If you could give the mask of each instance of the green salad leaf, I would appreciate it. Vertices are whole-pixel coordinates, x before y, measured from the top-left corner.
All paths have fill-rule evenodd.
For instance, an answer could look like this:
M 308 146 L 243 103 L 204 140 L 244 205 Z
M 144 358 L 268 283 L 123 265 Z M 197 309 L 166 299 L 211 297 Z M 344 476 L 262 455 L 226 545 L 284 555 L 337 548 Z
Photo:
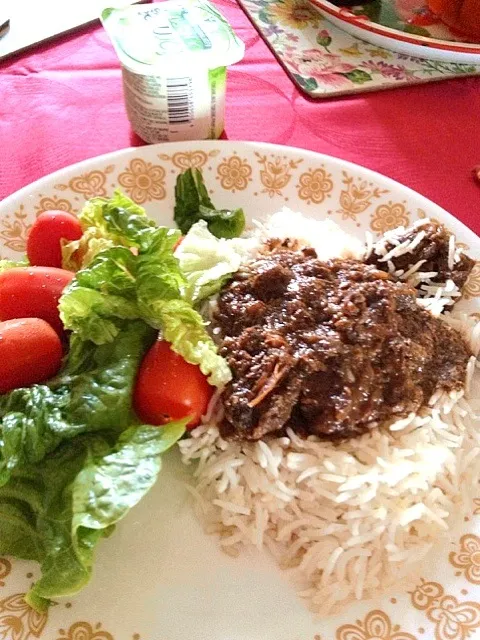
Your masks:
M 148 220 L 144 209 L 119 190 L 116 190 L 111 198 L 97 197 L 89 199 L 78 216 L 83 228 L 94 227 L 98 229 L 105 235 L 113 238 L 113 232 L 105 226 L 105 210 L 120 208 L 127 211 L 133 215 L 142 217 Z M 116 242 L 121 244 L 121 238 L 116 238 Z M 151 226 L 157 226 L 152 221 Z
M 200 220 L 205 220 L 211 233 L 220 238 L 234 238 L 239 236 L 243 233 L 245 226 L 245 216 L 242 209 L 230 210 L 219 210 L 214 207 L 204 183 L 201 171 L 196 168 L 190 168 L 178 176 L 175 188 L 175 196 L 174 219 L 183 234 L 187 233 L 193 225 Z
M 82 237 L 78 240 L 72 241 L 62 244 L 62 267 L 67 270 L 76 271 L 89 264 L 97 254 L 104 250 L 115 246 L 113 240 L 104 236 L 100 230 L 95 227 L 90 227 L 84 230 Z
M 103 209 L 103 216 L 102 227 L 109 236 L 116 238 L 118 244 L 145 250 L 153 243 L 156 237 L 161 236 L 162 240 L 169 237 L 169 243 L 164 244 L 161 248 L 163 251 L 167 251 L 175 245 L 180 236 L 177 230 L 164 227 L 160 227 L 152 220 L 147 217 L 144 210 L 136 205 L 134 206 L 140 209 L 140 213 L 130 207 L 125 207 L 113 206 L 111 200 Z M 117 198 L 120 194 L 116 192 Z
M 29 266 L 29 261 L 25 258 L 24 260 L 18 261 L 10 260 L 6 259 L 0 260 L 0 273 L 9 269 L 19 267 L 24 267 Z
M 37 610 L 45 610 L 51 599 L 76 593 L 90 580 L 98 541 L 112 533 L 114 525 L 128 513 L 154 484 L 160 470 L 160 456 L 183 435 L 188 418 L 161 428 L 138 424 L 132 408 L 133 387 L 141 358 L 155 338 L 155 331 L 143 321 L 135 320 L 125 324 L 114 342 L 99 346 L 75 333 L 71 336 L 69 353 L 61 373 L 47 384 L 14 390 L 0 397 L 0 553 L 37 561 L 41 564 L 42 575 L 25 599 Z
M 179 261 L 180 268 L 186 279 L 185 298 L 195 306 L 204 300 L 216 294 L 256 249 L 257 241 L 253 239 L 219 239 L 209 231 L 207 223 L 203 219 L 192 226 L 175 253 Z
M 188 417 L 183 420 L 172 422 L 161 428 L 148 426 L 132 427 L 122 433 L 112 451 L 107 455 L 90 459 L 75 480 L 74 489 L 74 524 L 76 529 L 80 528 L 96 530 L 102 530 L 119 521 L 129 509 L 133 507 L 152 485 L 160 469 L 160 455 L 170 448 L 184 434 Z
M 40 465 L 28 465 L 14 475 L 11 482 L 0 488 L 0 553 L 38 561 L 41 565 L 42 575 L 25 598 L 36 610 L 46 609 L 51 599 L 74 594 L 86 585 L 91 576 L 96 546 L 101 539 L 110 535 L 115 525 L 136 505 L 155 483 L 161 467 L 161 455 L 183 435 L 188 418 L 159 428 L 147 426 L 130 427 L 117 438 L 108 433 L 100 435 L 85 435 L 64 443 Z
M 63 371 L 47 385 L 34 385 L 28 388 L 16 389 L 0 397 L 0 486 L 8 481 L 13 471 L 27 465 L 40 462 L 62 442 L 82 434 L 107 430 L 121 431 L 136 421 L 132 408 L 132 392 L 134 382 L 141 359 L 155 337 L 154 331 L 140 320 L 128 324 L 113 344 L 98 346 L 91 342 L 83 342 L 77 334 L 72 336 L 70 353 Z
M 189 362 L 198 364 L 203 374 L 209 377 L 209 383 L 214 386 L 221 387 L 228 383 L 231 378 L 231 372 L 225 359 L 218 355 L 212 340 L 205 330 L 202 318 L 198 312 L 193 309 L 189 303 L 183 300 L 173 300 L 163 304 L 158 310 L 164 339 L 171 343 L 173 350 L 180 354 Z
M 118 246 L 100 252 L 92 261 L 88 267 L 78 272 L 66 289 L 59 303 L 60 316 L 65 327 L 72 330 L 84 340 L 90 340 L 97 344 L 106 344 L 114 340 L 127 320 L 132 320 L 140 317 L 136 296 L 137 261 L 135 257 L 128 248 Z
M 156 224 L 147 218 L 145 210 L 119 191 L 117 189 L 111 198 L 95 197 L 87 201 L 78 217 L 83 230 L 83 235 L 79 240 L 66 243 L 62 246 L 62 258 L 63 268 L 76 271 L 89 265 L 95 256 L 102 251 L 117 246 L 131 247 L 136 245 L 128 241 L 123 231 L 117 233 L 114 225 L 107 222 L 111 212 L 115 210 L 122 210 L 125 214 L 134 216 L 137 221 L 141 221 L 145 227 L 155 228 Z
M 189 362 L 198 365 L 213 385 L 222 386 L 230 380 L 231 373 L 224 359 L 218 355 L 216 346 L 206 330 L 204 321 L 186 297 L 187 281 L 174 254 L 174 249 L 180 235 L 178 231 L 157 226 L 145 216 L 144 212 L 137 213 L 131 208 L 113 207 L 109 200 L 102 208 L 96 207 L 90 217 L 95 216 L 95 223 L 110 237 L 115 237 L 120 245 L 100 252 L 88 266 L 79 271 L 66 289 L 59 303 L 60 316 L 65 327 L 85 339 L 89 339 L 99 345 L 111 343 L 123 330 L 124 324 L 136 318 L 144 321 L 152 327 L 160 331 L 164 338 L 172 343 L 172 348 Z

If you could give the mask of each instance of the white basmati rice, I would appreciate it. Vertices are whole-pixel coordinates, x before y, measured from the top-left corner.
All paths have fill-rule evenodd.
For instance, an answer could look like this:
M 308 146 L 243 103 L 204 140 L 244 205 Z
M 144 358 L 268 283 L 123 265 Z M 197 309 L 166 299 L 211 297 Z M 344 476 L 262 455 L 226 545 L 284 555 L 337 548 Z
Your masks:
M 466 371 L 466 392 L 448 393 L 438 390 L 418 415 L 412 414 L 383 428 L 374 429 L 363 436 L 340 443 L 321 441 L 312 436 L 302 439 L 288 428 L 286 436 L 251 443 L 225 442 L 216 427 L 223 413 L 218 395 L 212 400 L 203 424 L 192 432 L 190 438 L 180 442 L 182 458 L 186 464 L 195 463 L 196 486 L 193 490 L 198 514 L 207 531 L 218 533 L 221 547 L 230 555 L 237 556 L 243 546 L 264 547 L 289 574 L 312 611 L 321 616 L 337 612 L 352 601 L 376 597 L 412 574 L 435 545 L 448 537 L 450 530 L 470 512 L 480 477 L 480 436 L 477 415 L 467 399 L 480 349 L 480 322 L 454 310 L 441 317 L 451 326 L 462 333 L 473 352 Z M 337 254 L 346 255 L 353 251 L 349 238 L 342 251 L 339 247 L 341 236 L 336 230 L 332 243 L 324 225 L 310 221 L 303 228 L 298 214 L 293 221 L 283 212 L 275 219 L 281 222 L 278 228 L 274 219 L 259 229 L 259 235 L 307 237 L 315 239 L 321 226 L 321 245 L 336 245 Z M 439 314 L 458 292 L 449 284 L 430 284 L 427 279 L 426 297 L 417 302 Z M 387 241 L 401 251 L 406 249 L 391 231 Z M 405 279 L 417 274 L 421 264 L 417 262 L 404 275 Z M 449 251 L 449 261 L 455 254 L 455 248 Z M 429 221 L 420 221 L 417 228 Z
M 289 238 L 299 240 L 307 246 L 311 246 L 315 249 L 320 260 L 326 260 L 337 257 L 350 258 L 361 258 L 365 252 L 365 247 L 362 242 L 343 231 L 340 227 L 330 220 L 319 221 L 313 218 L 304 217 L 301 213 L 292 211 L 286 207 L 272 215 L 265 221 L 255 222 L 256 228 L 255 235 L 261 240 L 272 238 Z
M 455 260 L 455 247 L 456 249 L 455 241 L 455 237 L 452 233 L 449 238 L 448 257 L 448 269 L 451 270 L 454 268 Z

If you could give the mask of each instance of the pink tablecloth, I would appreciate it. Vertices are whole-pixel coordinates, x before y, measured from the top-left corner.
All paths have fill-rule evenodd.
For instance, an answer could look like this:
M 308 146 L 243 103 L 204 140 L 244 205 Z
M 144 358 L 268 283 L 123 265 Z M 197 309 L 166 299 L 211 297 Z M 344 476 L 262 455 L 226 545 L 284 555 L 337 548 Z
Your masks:
M 480 78 L 459 79 L 428 85 L 323 101 L 309 101 L 298 92 L 234 0 L 215 0 L 246 44 L 246 58 L 231 69 L 229 76 L 225 135 L 230 139 L 264 141 L 307 148 L 349 160 L 379 171 L 413 188 L 444 207 L 480 234 L 480 188 L 471 177 L 472 167 L 480 163 Z M 102 28 L 98 26 L 61 39 L 0 64 L 0 199 L 44 175 L 75 162 L 114 150 L 142 143 L 131 132 L 124 109 L 118 61 Z

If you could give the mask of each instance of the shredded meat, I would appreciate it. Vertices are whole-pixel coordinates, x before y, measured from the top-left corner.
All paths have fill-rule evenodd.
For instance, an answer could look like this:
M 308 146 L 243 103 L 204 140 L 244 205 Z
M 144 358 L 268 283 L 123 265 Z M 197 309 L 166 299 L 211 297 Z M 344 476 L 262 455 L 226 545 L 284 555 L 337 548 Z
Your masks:
M 440 223 L 432 221 L 420 227 L 408 227 L 403 234 L 396 234 L 396 240 L 398 244 L 414 240 L 421 232 L 423 237 L 419 244 L 401 255 L 390 258 L 396 270 L 407 272 L 410 266 L 423 260 L 420 270 L 424 272 L 437 272 L 437 276 L 432 278 L 432 282 L 443 283 L 451 279 L 461 291 L 475 263 L 473 259 L 462 253 L 456 258 L 452 269 L 449 265 L 449 241 L 452 234 Z M 366 262 L 388 272 L 388 264 L 382 258 L 375 249 Z M 388 241 L 385 245 L 387 252 L 391 251 L 395 245 Z
M 312 434 L 331 439 L 357 436 L 387 420 L 404 416 L 419 409 L 439 387 L 448 391 L 462 389 L 469 352 L 458 333 L 417 305 L 414 290 L 375 267 L 356 260 L 318 261 L 314 249 L 292 250 L 287 242 L 271 244 L 260 259 L 240 270 L 220 294 L 215 319 L 221 331 L 221 352 L 231 367 L 233 379 L 224 392 L 225 419 L 220 431 L 225 438 L 256 440 L 271 432 L 278 432 L 289 426 L 303 435 Z

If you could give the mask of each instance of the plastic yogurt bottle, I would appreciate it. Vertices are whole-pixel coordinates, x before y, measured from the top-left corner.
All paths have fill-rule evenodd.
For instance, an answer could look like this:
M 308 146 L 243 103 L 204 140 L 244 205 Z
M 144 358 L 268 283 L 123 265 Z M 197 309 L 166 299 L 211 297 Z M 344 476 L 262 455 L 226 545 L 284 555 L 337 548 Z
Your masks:
M 225 99 L 227 67 L 243 58 L 245 45 L 236 35 L 224 17 L 207 0 L 168 0 L 160 3 L 125 7 L 120 9 L 108 8 L 102 12 L 101 20 L 112 41 L 122 66 L 123 86 L 127 113 L 133 129 L 144 141 L 151 143 L 166 141 L 215 139 L 220 136 L 224 128 Z

